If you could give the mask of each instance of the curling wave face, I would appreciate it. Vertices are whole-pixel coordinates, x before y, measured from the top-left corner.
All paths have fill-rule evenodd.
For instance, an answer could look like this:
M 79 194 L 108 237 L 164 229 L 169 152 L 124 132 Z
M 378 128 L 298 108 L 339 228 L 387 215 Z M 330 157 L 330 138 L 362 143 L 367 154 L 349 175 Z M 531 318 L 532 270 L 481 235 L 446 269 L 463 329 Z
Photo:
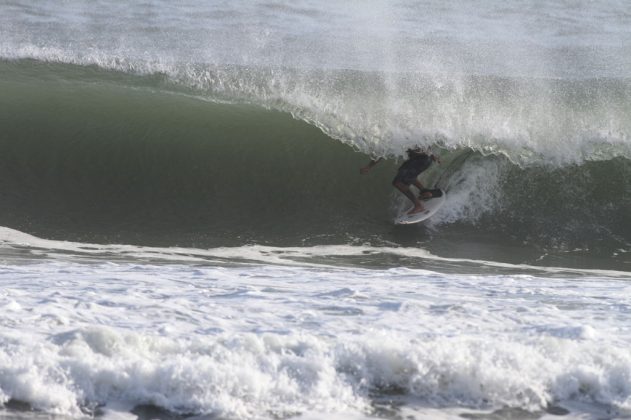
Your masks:
M 572 164 L 553 164 L 550 160 L 520 166 L 501 154 L 483 154 L 480 147 L 434 147 L 443 154 L 444 165 L 430 169 L 423 180 L 448 190 L 448 203 L 427 228 L 417 227 L 403 231 L 390 225 L 393 215 L 407 204 L 393 193 L 389 183 L 397 165 L 392 159 L 362 178 L 356 170 L 366 162 L 370 147 L 357 142 L 351 147 L 284 113 L 236 102 L 209 101 L 177 88 L 162 76 L 139 76 L 74 65 L 50 64 L 30 60 L 1 62 L 3 96 L 0 101 L 5 129 L 0 136 L 3 204 L 0 219 L 2 225 L 53 238 L 103 242 L 199 246 L 217 246 L 256 243 L 290 246 L 303 244 L 362 243 L 413 245 L 430 242 L 439 250 L 458 249 L 471 233 L 488 245 L 481 255 L 460 254 L 464 257 L 497 257 L 497 244 L 525 247 L 512 261 L 530 262 L 543 256 L 544 260 L 573 252 L 625 260 L 631 236 L 629 213 L 631 163 L 627 158 L 617 157 Z

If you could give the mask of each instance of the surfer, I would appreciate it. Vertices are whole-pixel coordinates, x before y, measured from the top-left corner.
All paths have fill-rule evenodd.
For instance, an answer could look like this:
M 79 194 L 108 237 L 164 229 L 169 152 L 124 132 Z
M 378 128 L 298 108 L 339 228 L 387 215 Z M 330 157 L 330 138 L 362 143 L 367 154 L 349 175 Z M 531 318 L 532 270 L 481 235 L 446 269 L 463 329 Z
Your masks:
M 414 214 L 425 210 L 419 198 L 431 198 L 441 190 L 426 190 L 417 177 L 430 166 L 433 161 L 440 163 L 439 157 L 430 152 L 428 152 L 417 146 L 418 147 L 407 149 L 408 159 L 400 166 L 396 175 L 391 184 L 404 194 L 415 205 L 407 214 Z M 360 173 L 364 174 L 368 172 L 377 164 L 384 159 L 382 157 L 377 159 L 373 159 L 365 166 L 360 169 Z M 410 188 L 411 183 L 419 189 L 420 195 L 418 196 L 414 195 Z

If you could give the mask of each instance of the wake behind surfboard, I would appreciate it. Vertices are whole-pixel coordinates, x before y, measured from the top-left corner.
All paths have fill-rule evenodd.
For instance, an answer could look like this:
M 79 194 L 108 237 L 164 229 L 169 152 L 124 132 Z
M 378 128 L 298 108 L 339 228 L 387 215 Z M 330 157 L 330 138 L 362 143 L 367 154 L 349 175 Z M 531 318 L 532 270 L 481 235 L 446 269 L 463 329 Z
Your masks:
M 397 224 L 412 224 L 420 222 L 425 220 L 434 215 L 445 202 L 446 198 L 445 192 L 441 190 L 443 194 L 439 197 L 436 197 L 423 201 L 423 206 L 425 210 L 411 215 L 407 214 L 410 209 L 405 210 L 405 212 L 395 218 L 394 223 Z

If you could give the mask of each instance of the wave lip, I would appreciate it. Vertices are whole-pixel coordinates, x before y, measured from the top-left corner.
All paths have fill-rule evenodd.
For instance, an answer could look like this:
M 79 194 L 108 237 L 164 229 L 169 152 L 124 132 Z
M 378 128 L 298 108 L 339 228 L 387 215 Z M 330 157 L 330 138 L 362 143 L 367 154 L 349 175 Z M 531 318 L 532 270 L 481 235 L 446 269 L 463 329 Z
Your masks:
M 481 153 L 502 154 L 520 164 L 562 165 L 631 156 L 629 116 L 631 105 L 629 15 L 619 3 L 584 4 L 578 9 L 558 0 L 535 9 L 516 5 L 453 6 L 421 5 L 408 2 L 360 7 L 354 4 L 335 5 L 299 2 L 290 6 L 257 1 L 235 7 L 184 1 L 175 8 L 160 2 L 132 6 L 124 12 L 115 3 L 104 1 L 98 13 L 72 4 L 32 4 L 20 0 L 0 7 L 0 59 L 59 64 L 78 67 L 95 66 L 105 70 L 160 78 L 160 87 L 188 91 L 211 100 L 243 101 L 290 113 L 322 129 L 325 133 L 367 153 L 400 156 L 410 143 L 439 144 L 449 149 L 469 147 Z
M 562 166 L 596 160 L 607 160 L 618 157 L 631 158 L 631 128 L 626 117 L 631 110 L 631 80 L 627 78 L 609 78 L 567 79 L 417 73 L 367 72 L 356 70 L 301 69 L 275 66 L 243 66 L 149 61 L 141 59 L 122 59 L 116 56 L 75 57 L 66 51 L 54 49 L 39 52 L 26 48 L 8 55 L 13 59 L 27 57 L 47 62 L 87 66 L 95 65 L 103 69 L 148 77 L 150 82 L 156 77 L 160 88 L 188 93 L 213 101 L 252 104 L 286 112 L 317 127 L 330 136 L 366 153 L 385 156 L 401 156 L 406 148 L 416 144 L 427 146 L 440 146 L 447 149 L 468 148 L 484 154 L 500 154 L 521 165 L 537 165 Z M 30 65 L 21 61 L 19 72 Z

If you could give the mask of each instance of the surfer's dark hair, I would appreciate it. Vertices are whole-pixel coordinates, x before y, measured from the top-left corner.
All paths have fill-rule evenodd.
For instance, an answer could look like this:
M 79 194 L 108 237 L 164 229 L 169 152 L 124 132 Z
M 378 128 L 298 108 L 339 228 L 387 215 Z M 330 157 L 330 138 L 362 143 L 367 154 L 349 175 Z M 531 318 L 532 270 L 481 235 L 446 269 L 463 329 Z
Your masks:
M 411 147 L 406 150 L 406 152 L 408 155 L 413 154 L 427 154 L 427 155 L 431 154 L 431 151 L 430 153 L 428 148 L 426 151 L 426 149 L 418 145 L 417 146 Z

